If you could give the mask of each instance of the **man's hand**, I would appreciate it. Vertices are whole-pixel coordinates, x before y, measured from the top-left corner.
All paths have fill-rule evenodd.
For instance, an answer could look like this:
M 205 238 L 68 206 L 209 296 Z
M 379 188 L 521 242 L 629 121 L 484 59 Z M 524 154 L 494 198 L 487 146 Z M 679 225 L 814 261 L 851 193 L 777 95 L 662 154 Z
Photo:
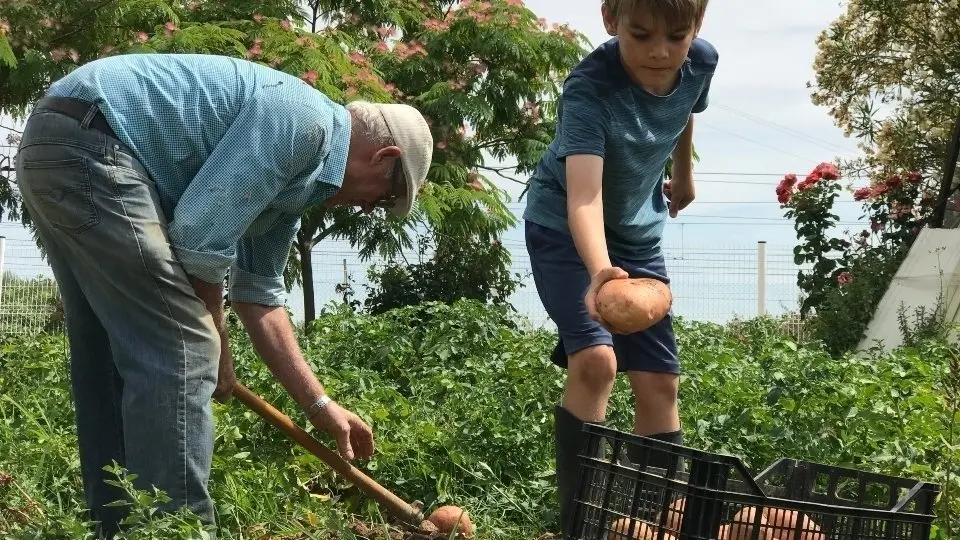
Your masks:
M 621 279 L 628 278 L 629 274 L 621 268 L 612 266 L 601 270 L 594 275 L 589 286 L 584 299 L 585 305 L 591 318 L 605 327 L 612 332 L 600 315 L 596 306 L 596 298 L 597 292 L 604 283 L 613 279 Z
M 339 452 L 348 462 L 356 457 L 363 459 L 369 458 L 374 453 L 374 446 L 372 429 L 355 414 L 341 407 L 336 402 L 331 401 L 319 412 L 309 419 L 315 427 L 328 433 L 336 439 Z
M 695 198 L 695 190 L 694 183 L 692 179 L 692 173 L 685 172 L 680 174 L 675 174 L 672 179 L 664 184 L 663 190 L 665 195 L 670 200 L 669 210 L 670 216 L 675 219 L 679 212 L 687 207 Z

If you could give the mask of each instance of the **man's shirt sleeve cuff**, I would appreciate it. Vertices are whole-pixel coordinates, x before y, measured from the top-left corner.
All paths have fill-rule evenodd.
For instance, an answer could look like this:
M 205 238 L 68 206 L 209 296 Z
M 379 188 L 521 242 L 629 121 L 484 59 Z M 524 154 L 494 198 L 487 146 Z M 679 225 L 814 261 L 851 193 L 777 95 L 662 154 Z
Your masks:
M 233 257 L 218 253 L 200 252 L 174 246 L 174 252 L 188 275 L 208 283 L 215 284 L 222 283 L 233 260 Z
M 234 265 L 230 271 L 228 299 L 231 301 L 257 304 L 269 306 L 283 306 L 285 302 L 286 292 L 282 276 L 277 278 L 267 277 L 248 272 Z

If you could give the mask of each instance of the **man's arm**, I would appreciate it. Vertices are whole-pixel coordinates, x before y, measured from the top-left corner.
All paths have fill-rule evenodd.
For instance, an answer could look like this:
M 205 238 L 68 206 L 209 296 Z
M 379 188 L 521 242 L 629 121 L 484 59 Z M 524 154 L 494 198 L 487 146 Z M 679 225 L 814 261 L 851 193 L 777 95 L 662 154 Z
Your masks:
M 305 410 L 325 393 L 325 389 L 315 376 L 301 351 L 288 314 L 282 306 L 271 306 L 235 301 L 230 304 L 238 315 L 250 337 L 256 351 L 277 379 L 299 406 Z
M 234 367 L 229 342 L 229 336 L 224 307 L 223 288 L 222 283 L 218 284 L 209 283 L 194 277 L 189 278 L 197 296 L 201 299 L 212 316 L 220 340 L 221 348 L 218 369 L 218 381 L 213 397 L 219 401 L 225 401 L 231 392 L 235 381 Z
M 254 348 L 278 382 L 302 409 L 309 412 L 309 423 L 335 437 L 338 449 L 348 461 L 356 456 L 367 457 L 373 454 L 373 431 L 356 415 L 331 399 L 318 411 L 309 410 L 325 394 L 325 390 L 312 371 L 299 346 L 293 325 L 284 307 L 285 293 L 283 271 L 288 259 L 291 243 L 300 223 L 300 215 L 288 214 L 277 219 L 271 227 L 264 231 L 253 231 L 240 240 L 237 259 L 231 270 L 229 298 L 253 344 Z
M 325 395 L 325 389 L 316 378 L 301 352 L 289 317 L 283 306 L 268 306 L 245 302 L 234 302 L 233 306 L 247 331 L 256 350 L 275 377 L 300 407 L 306 410 L 320 397 Z M 351 460 L 356 457 L 369 458 L 375 452 L 372 429 L 355 414 L 331 400 L 317 413 L 308 418 L 314 426 L 327 432 L 336 439 L 338 449 L 345 459 Z
M 226 320 L 223 307 L 224 303 L 222 283 L 215 284 L 204 281 L 194 277 L 190 277 L 191 283 L 198 297 L 202 300 L 213 317 L 216 327 L 219 332 L 224 333 L 226 329 Z

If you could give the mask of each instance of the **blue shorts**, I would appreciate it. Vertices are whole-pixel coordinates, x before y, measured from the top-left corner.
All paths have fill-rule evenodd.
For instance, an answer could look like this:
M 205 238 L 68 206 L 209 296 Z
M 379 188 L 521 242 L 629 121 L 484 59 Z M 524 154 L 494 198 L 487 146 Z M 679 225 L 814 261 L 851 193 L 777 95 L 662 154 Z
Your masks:
M 672 309 L 663 320 L 646 330 L 628 335 L 612 334 L 591 318 L 586 310 L 583 299 L 590 282 L 590 278 L 570 235 L 526 221 L 525 226 L 526 245 L 530 258 L 535 285 L 545 309 L 558 328 L 559 339 L 551 359 L 558 367 L 567 368 L 567 356 L 590 346 L 603 345 L 613 346 L 617 360 L 617 371 L 646 371 L 680 374 L 676 341 L 672 323 Z M 664 260 L 662 256 L 649 261 L 632 261 L 611 257 L 611 263 L 625 270 L 631 277 L 648 277 L 658 279 L 669 284 Z

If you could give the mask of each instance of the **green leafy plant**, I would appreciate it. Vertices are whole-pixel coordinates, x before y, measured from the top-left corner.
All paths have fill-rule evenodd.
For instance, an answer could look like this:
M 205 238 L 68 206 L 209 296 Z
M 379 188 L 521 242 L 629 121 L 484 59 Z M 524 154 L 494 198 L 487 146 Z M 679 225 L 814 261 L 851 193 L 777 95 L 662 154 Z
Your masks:
M 138 475 L 130 472 L 113 461 L 111 465 L 104 466 L 104 470 L 113 475 L 116 479 L 105 480 L 107 483 L 120 489 L 125 498 L 106 504 L 111 507 L 125 507 L 126 517 L 119 523 L 125 530 L 124 537 L 134 540 L 158 540 L 162 539 L 205 540 L 211 539 L 212 528 L 204 526 L 196 515 L 186 510 L 172 513 L 159 513 L 159 505 L 167 503 L 171 500 L 166 493 L 158 489 L 146 490 L 135 487 L 134 482 Z
M 506 302 L 520 284 L 522 276 L 511 271 L 509 251 L 498 241 L 491 243 L 473 239 L 448 238 L 439 241 L 432 257 L 425 256 L 429 246 L 425 238 L 420 244 L 421 261 L 410 265 L 397 262 L 389 263 L 382 268 L 372 267 L 369 272 L 372 285 L 367 285 L 368 293 L 364 306 L 370 313 L 379 314 L 397 308 L 428 302 L 440 302 L 451 303 L 461 299 L 476 300 L 483 303 L 489 302 L 510 307 Z
M 373 459 L 356 465 L 404 499 L 423 501 L 428 509 L 450 502 L 466 509 L 477 526 L 477 540 L 536 538 L 556 530 L 556 503 L 553 471 L 552 408 L 563 391 L 563 374 L 547 360 L 556 336 L 546 329 L 531 330 L 517 315 L 498 305 L 466 300 L 406 306 L 373 316 L 339 305 L 328 305 L 300 338 L 309 362 L 334 397 L 374 426 L 377 450 Z M 947 538 L 960 528 L 959 478 L 954 469 L 960 455 L 954 436 L 960 392 L 960 358 L 954 344 L 927 337 L 887 354 L 877 349 L 835 356 L 817 343 L 800 344 L 781 331 L 781 322 L 773 318 L 752 319 L 725 326 L 678 319 L 675 324 L 684 372 L 680 392 L 681 419 L 687 446 L 739 456 L 754 473 L 785 456 L 940 483 L 946 495 L 937 500 L 934 538 Z M 390 525 L 374 502 L 235 400 L 216 405 L 216 442 L 211 484 L 223 537 L 295 539 L 320 537 L 329 540 L 364 538 L 386 540 Z M 0 502 L 21 510 L 35 501 L 19 522 L 0 519 L 0 534 L 6 537 L 84 538 L 83 501 L 75 442 L 65 340 L 62 335 L 25 336 L 0 345 L 0 471 L 17 481 L 0 490 Z M 330 438 L 317 434 L 257 356 L 235 321 L 231 330 L 239 380 L 332 448 Z M 610 426 L 625 431 L 632 429 L 633 405 L 628 381 L 622 376 L 615 384 L 610 403 Z M 179 518 L 146 513 L 155 494 L 150 491 L 137 513 L 144 518 L 129 534 L 173 527 Z

